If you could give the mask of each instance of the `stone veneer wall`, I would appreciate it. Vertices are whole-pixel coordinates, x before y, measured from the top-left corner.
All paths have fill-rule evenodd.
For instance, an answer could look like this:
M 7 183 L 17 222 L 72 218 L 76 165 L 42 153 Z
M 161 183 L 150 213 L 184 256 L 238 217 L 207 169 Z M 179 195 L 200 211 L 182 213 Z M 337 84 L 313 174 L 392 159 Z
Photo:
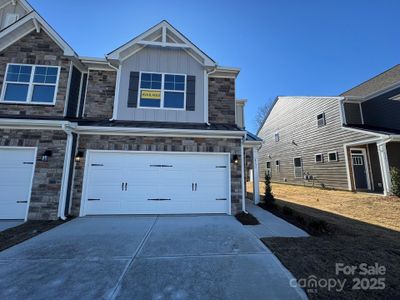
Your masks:
M 84 150 L 88 149 L 97 150 L 112 150 L 135 151 L 157 151 L 200 152 L 228 152 L 232 155 L 238 155 L 240 159 L 241 149 L 241 139 L 235 139 L 194 138 L 164 137 L 144 137 L 124 136 L 80 135 L 78 143 L 78 150 Z M 232 215 L 241 210 L 241 198 L 242 194 L 241 185 L 241 161 L 236 165 L 231 162 L 231 183 Z M 82 192 L 82 186 L 86 154 L 85 152 L 85 157 L 79 163 L 75 163 L 75 173 L 73 187 L 72 208 L 71 213 L 78 217 L 80 210 Z
M 235 124 L 236 120 L 235 119 L 235 78 L 209 78 L 209 87 L 208 85 L 209 95 L 208 103 L 209 109 L 209 122 L 214 123 Z
M 38 33 L 34 31 L 0 52 L 0 86 L 2 89 L 7 63 L 12 63 L 35 64 L 57 66 L 61 67 L 56 101 L 55 105 L 46 105 L 8 104 L 0 103 L 0 114 L 24 115 L 33 116 L 55 116 L 62 117 L 64 113 L 64 108 L 66 100 L 66 94 L 70 65 L 70 60 L 63 55 L 63 50 L 42 30 Z
M 113 112 L 113 107 L 115 91 L 116 79 L 116 71 L 93 70 L 89 71 L 88 79 L 86 97 L 84 111 L 84 117 L 91 118 L 101 118 L 108 119 L 112 118 Z
M 66 135 L 63 131 L 41 130 L 28 130 L 0 129 L 0 146 L 27 147 L 37 147 L 37 154 L 30 203 L 29 208 L 28 219 L 35 220 L 44 219 L 42 220 L 57 219 L 58 207 L 61 184 L 66 142 Z M 41 161 L 41 156 L 45 150 L 52 150 L 52 155 L 47 162 Z

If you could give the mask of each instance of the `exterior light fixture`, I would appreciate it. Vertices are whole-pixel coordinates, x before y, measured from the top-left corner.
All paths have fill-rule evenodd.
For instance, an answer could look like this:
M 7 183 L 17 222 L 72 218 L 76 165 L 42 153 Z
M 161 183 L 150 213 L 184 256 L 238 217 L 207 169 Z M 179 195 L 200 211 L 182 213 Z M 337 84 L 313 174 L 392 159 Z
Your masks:
M 43 154 L 42 155 L 41 160 L 45 162 L 47 162 L 49 157 L 53 156 L 52 155 L 52 151 L 50 150 L 45 150 Z
M 239 159 L 238 155 L 235 154 L 234 156 L 233 154 L 232 161 L 234 164 L 238 164 L 239 163 Z
M 78 151 L 75 157 L 75 161 L 78 162 L 80 162 L 84 155 L 84 152 L 82 151 Z

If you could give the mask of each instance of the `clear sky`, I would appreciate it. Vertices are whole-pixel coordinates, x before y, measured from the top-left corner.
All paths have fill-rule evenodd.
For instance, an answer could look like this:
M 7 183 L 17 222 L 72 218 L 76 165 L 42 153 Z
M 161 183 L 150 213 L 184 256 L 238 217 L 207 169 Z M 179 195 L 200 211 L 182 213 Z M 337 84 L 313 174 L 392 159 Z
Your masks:
M 222 66 L 241 67 L 236 89 L 237 97 L 249 99 L 246 108 L 246 123 L 249 130 L 255 132 L 254 116 L 258 107 L 263 103 L 270 102 L 278 95 L 336 95 L 385 70 L 400 62 L 400 25 L 399 20 L 400 0 L 272 0 L 261 1 L 217 0 L 169 0 L 165 1 L 146 0 L 142 1 L 114 0 L 29 0 L 32 5 L 81 56 L 102 56 L 164 19 L 168 21 Z

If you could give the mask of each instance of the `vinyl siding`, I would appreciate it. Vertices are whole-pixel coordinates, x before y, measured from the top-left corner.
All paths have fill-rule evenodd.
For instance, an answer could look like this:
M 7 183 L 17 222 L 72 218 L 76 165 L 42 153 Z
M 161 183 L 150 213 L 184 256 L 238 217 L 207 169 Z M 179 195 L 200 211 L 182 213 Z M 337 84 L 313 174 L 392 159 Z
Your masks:
M 365 124 L 373 126 L 388 128 L 392 128 L 400 130 L 400 100 L 390 100 L 389 98 L 400 94 L 400 88 L 398 88 L 362 103 L 362 107 L 364 119 Z
M 20 19 L 27 14 L 27 13 L 23 7 L 17 2 L 16 5 L 13 5 L 10 1 L 10 3 L 1 9 L 0 10 L 0 28 L 2 29 L 6 27 L 5 21 L 6 23 L 7 14 L 11 13 L 14 14 L 18 14 Z M 0 1 L 0 6 L 6 3 L 7 1 L 8 0 L 4 0 Z
M 122 63 L 118 102 L 117 119 L 122 120 L 151 121 L 188 122 L 204 122 L 204 72 L 203 68 L 199 63 L 183 50 L 170 49 L 166 48 L 160 49 L 147 47 L 135 54 Z M 195 95 L 195 111 L 177 110 L 149 109 L 127 107 L 129 80 L 129 76 L 132 71 L 142 72 L 140 71 L 151 72 L 174 73 L 196 76 Z
M 345 116 L 347 124 L 362 124 L 361 109 L 360 104 L 358 103 L 344 103 L 344 106 Z
M 348 183 L 344 150 L 345 143 L 372 138 L 372 136 L 341 128 L 340 108 L 338 98 L 316 97 L 280 97 L 276 103 L 259 133 L 259 137 L 263 139 L 263 144 L 259 152 L 260 156 L 260 179 L 263 180 L 266 168 L 266 162 L 271 160 L 272 170 L 272 181 L 281 182 L 285 179 L 290 183 L 312 185 L 312 181 L 306 183 L 303 178 L 295 178 L 293 157 L 301 157 L 303 161 L 303 170 L 316 178 L 315 185 L 319 186 L 323 185 L 330 188 L 348 189 Z M 317 122 L 317 115 L 325 112 L 326 125 L 318 129 Z M 328 153 L 332 151 L 337 151 L 339 160 L 336 162 L 328 162 Z M 315 154 L 324 154 L 324 163 L 315 163 Z M 275 160 L 280 160 L 280 172 L 275 171 Z M 278 131 L 280 135 L 280 142 L 275 142 L 274 135 Z

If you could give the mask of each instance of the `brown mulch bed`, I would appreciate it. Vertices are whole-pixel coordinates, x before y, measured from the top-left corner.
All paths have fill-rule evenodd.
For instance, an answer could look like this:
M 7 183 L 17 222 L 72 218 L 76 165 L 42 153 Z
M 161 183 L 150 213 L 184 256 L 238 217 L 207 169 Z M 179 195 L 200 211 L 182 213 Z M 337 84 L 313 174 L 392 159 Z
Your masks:
M 238 221 L 244 225 L 256 225 L 260 224 L 257 218 L 251 214 L 249 213 L 242 212 L 235 215 L 235 216 Z
M 291 223 L 302 228 L 313 236 L 306 238 L 263 238 L 262 240 L 267 246 L 292 273 L 297 279 L 308 279 L 313 275 L 317 280 L 324 279 L 345 282 L 343 290 L 332 288 L 318 286 L 314 288 L 309 286 L 304 288 L 310 299 L 400 299 L 400 235 L 398 231 L 360 221 L 339 215 L 286 201 L 275 200 L 276 207 L 269 208 L 268 210 Z M 385 275 L 360 275 L 360 266 L 364 263 L 371 267 L 377 264 L 386 268 Z M 341 263 L 347 266 L 357 266 L 354 275 L 336 274 L 336 263 Z M 371 289 L 371 285 L 377 278 L 384 278 L 385 289 Z M 364 286 L 359 289 L 355 289 L 358 278 L 363 281 Z
M 4 231 L 0 232 L 0 251 L 2 251 L 13 246 L 47 231 L 59 225 L 66 223 L 68 220 L 64 221 L 60 220 L 51 220 L 49 221 L 28 221 L 18 226 L 8 229 Z

